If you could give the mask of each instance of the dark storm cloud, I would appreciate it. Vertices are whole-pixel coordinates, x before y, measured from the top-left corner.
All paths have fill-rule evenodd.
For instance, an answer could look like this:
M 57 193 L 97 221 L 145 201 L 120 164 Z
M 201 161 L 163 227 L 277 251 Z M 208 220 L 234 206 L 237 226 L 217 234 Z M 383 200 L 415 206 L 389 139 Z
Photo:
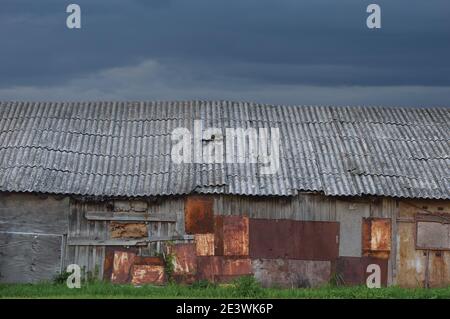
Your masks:
M 110 0 L 106 1 L 74 0 L 70 1 L 52 0 L 29 1 L 19 0 L 5 0 L 0 5 L 0 92 L 9 97 L 22 92 L 18 88 L 24 87 L 30 90 L 58 88 L 58 96 L 72 98 L 81 91 L 83 80 L 91 81 L 104 96 L 118 97 L 108 93 L 117 89 L 118 81 L 112 77 L 126 76 L 123 72 L 136 72 L 136 77 L 130 82 L 162 90 L 175 99 L 187 97 L 179 90 L 189 88 L 204 89 L 205 96 L 228 97 L 231 90 L 255 92 L 267 88 L 283 87 L 280 91 L 297 86 L 340 87 L 344 86 L 375 87 L 403 86 L 438 87 L 450 87 L 450 18 L 450 2 L 446 0 L 396 0 L 365 1 L 361 0 L 245 0 L 178 0 L 136 1 Z M 82 9 L 82 30 L 68 30 L 65 26 L 65 7 L 72 2 L 80 4 Z M 382 30 L 368 30 L 365 25 L 367 5 L 374 1 L 382 6 Z M 153 66 L 145 69 L 152 74 L 143 75 L 135 70 L 138 65 Z M 124 96 L 141 96 L 142 92 L 129 90 Z M 158 95 L 148 93 L 147 98 L 158 98 Z M 122 71 L 109 73 L 110 69 Z M 254 97 L 246 93 L 244 97 Z

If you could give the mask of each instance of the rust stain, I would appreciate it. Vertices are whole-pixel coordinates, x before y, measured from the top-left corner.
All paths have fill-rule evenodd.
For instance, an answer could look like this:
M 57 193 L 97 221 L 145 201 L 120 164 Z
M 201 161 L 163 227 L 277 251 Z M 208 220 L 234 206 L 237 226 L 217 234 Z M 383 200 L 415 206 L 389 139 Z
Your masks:
M 134 265 L 131 272 L 132 274 L 132 278 L 131 283 L 134 285 L 153 284 L 157 285 L 161 285 L 165 283 L 164 267 L 156 265 Z
M 389 255 L 391 248 L 391 220 L 383 218 L 363 218 L 363 233 L 362 237 L 363 255 L 373 257 L 388 259 Z
M 110 222 L 110 228 L 111 238 L 142 238 L 148 236 L 148 231 L 146 223 L 126 223 L 114 222 Z
M 195 244 L 191 243 L 184 244 L 178 244 L 172 245 L 168 247 L 168 252 L 174 256 L 174 261 L 173 259 L 174 267 L 174 274 L 176 275 L 191 274 L 195 274 L 197 270 L 197 262 L 196 249 Z
M 213 203 L 213 199 L 209 197 L 205 196 L 190 196 L 186 198 L 185 207 L 185 232 L 188 234 L 199 234 L 214 233 L 214 222 Z
M 269 287 L 278 286 L 286 288 L 309 287 L 315 287 L 328 283 L 331 275 L 331 261 L 325 261 L 294 260 L 290 259 L 254 259 L 252 262 L 252 268 L 256 279 L 265 287 Z
M 249 220 L 247 217 L 235 216 L 223 216 L 223 254 L 226 256 L 248 256 L 249 252 Z
M 196 254 L 198 256 L 213 256 L 214 254 L 214 234 L 210 233 L 212 234 L 195 234 Z
M 450 283 L 450 256 L 449 252 L 445 251 L 430 251 L 429 262 L 429 281 L 428 286 L 432 288 L 437 287 L 447 287 Z
M 111 277 L 111 282 L 116 283 L 124 283 L 129 282 L 130 276 L 130 270 L 135 258 L 136 254 L 129 252 L 119 251 L 115 251 L 114 254 L 113 265 L 113 269 Z
M 275 259 L 326 260 L 334 260 L 338 257 L 339 249 L 339 223 L 335 222 L 302 221 L 284 220 L 254 219 L 250 219 L 249 224 L 249 237 L 250 255 L 252 258 Z

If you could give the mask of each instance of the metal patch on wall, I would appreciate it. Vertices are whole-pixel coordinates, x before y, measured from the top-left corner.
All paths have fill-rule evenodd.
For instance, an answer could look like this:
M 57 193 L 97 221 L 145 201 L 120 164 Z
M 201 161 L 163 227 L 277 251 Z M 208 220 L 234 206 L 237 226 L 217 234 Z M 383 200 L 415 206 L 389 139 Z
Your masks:
M 363 253 L 364 256 L 368 256 L 386 259 L 389 258 L 389 254 L 391 249 L 391 220 L 383 218 L 364 218 L 363 221 L 362 233 Z
M 249 252 L 249 220 L 247 217 L 235 216 L 223 216 L 223 254 L 226 256 L 248 256 Z
M 306 287 L 315 287 L 329 282 L 331 274 L 331 261 L 325 261 L 299 260 L 285 259 L 254 259 L 252 262 L 252 267 L 255 278 L 260 282 L 262 286 L 267 287 L 278 286 L 287 288 Z
M 214 254 L 214 234 L 212 233 L 210 234 L 197 234 L 195 235 L 196 255 L 199 256 L 213 256 Z
M 151 284 L 160 285 L 164 284 L 165 280 L 164 270 L 164 266 L 154 265 L 133 265 L 131 272 L 131 284 L 136 285 Z
M 197 270 L 197 263 L 196 248 L 195 244 L 191 243 L 185 244 L 175 244 L 168 247 L 168 252 L 174 256 L 173 262 L 174 264 L 174 275 L 191 274 L 195 274 Z
M 226 282 L 237 277 L 251 274 L 251 260 L 248 258 L 240 258 L 217 256 L 211 256 L 207 257 L 198 257 L 197 262 L 197 279 L 202 280 L 206 280 L 222 282 Z
M 214 222 L 213 203 L 213 199 L 209 197 L 203 196 L 190 196 L 186 198 L 185 205 L 185 232 L 188 234 L 199 234 L 214 233 Z
M 334 260 L 338 257 L 339 249 L 339 223 L 335 222 L 304 221 L 284 220 L 254 219 L 250 219 L 249 224 L 249 236 L 250 256 L 253 258 L 276 259 L 324 260 Z
M 111 282 L 116 283 L 125 283 L 129 282 L 130 278 L 130 270 L 134 262 L 136 254 L 129 252 L 119 251 L 115 251 L 114 254 L 113 265 L 113 269 L 111 277 Z
M 146 223 L 132 223 L 114 222 L 110 222 L 110 230 L 111 238 L 143 238 L 148 236 L 148 229 Z
M 336 263 L 336 269 L 337 279 L 341 284 L 348 285 L 362 285 L 366 284 L 367 277 L 371 274 L 367 272 L 367 267 L 371 264 L 375 264 L 380 266 L 381 274 L 381 286 L 387 286 L 388 268 L 388 260 L 379 258 L 369 257 L 339 257 Z

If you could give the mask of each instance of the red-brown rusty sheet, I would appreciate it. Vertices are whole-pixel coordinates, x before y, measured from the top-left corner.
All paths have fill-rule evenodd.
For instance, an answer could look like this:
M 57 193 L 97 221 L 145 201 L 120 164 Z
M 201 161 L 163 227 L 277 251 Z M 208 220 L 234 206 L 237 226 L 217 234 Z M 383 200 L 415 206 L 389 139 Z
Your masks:
M 155 265 L 134 265 L 131 272 L 132 274 L 132 279 L 131 281 L 133 285 L 137 285 L 150 284 L 160 285 L 164 284 L 165 280 L 164 271 L 164 267 Z
M 372 264 L 376 264 L 380 266 L 381 274 L 381 286 L 387 286 L 388 266 L 388 261 L 385 259 L 376 258 L 372 257 L 339 257 L 336 263 L 336 273 L 339 277 L 338 280 L 342 280 L 341 284 L 350 285 L 365 285 L 367 278 L 370 274 L 367 270 L 368 265 Z
M 133 253 L 121 251 L 115 251 L 114 255 L 113 264 L 113 269 L 111 277 L 111 283 L 125 283 L 129 282 L 130 278 L 130 270 L 133 264 L 136 255 Z
M 339 247 L 339 223 L 335 222 L 302 221 L 286 220 L 254 219 L 250 219 L 249 223 L 250 253 L 251 258 L 281 259 L 320 260 L 334 260 L 338 257 Z
M 188 234 L 197 234 L 214 233 L 214 222 L 213 203 L 213 199 L 209 197 L 205 196 L 188 196 L 185 202 L 185 232 Z
M 176 244 L 169 246 L 169 253 L 173 254 L 174 258 L 173 263 L 174 261 L 174 275 L 191 274 L 195 274 L 197 267 L 197 262 L 196 249 L 195 244 L 191 243 L 187 243 L 185 244 Z
M 231 257 L 213 256 L 208 257 L 197 257 L 197 279 L 200 280 L 205 279 L 211 281 L 228 281 L 232 278 L 251 274 L 251 260 L 248 258 L 237 258 Z
M 249 252 L 249 220 L 247 217 L 235 216 L 223 216 L 223 252 L 225 256 L 248 256 Z

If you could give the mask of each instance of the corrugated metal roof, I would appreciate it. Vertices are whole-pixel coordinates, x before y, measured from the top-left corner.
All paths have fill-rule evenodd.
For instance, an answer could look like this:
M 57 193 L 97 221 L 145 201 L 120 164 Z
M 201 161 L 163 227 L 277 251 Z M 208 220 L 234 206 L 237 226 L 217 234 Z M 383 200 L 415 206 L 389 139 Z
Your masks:
M 450 139 L 449 134 L 450 108 L 321 107 L 307 106 L 282 106 L 232 102 L 189 101 L 185 102 L 97 102 L 75 103 L 30 103 L 8 102 L 0 103 L 0 191 L 36 192 L 101 196 L 141 196 L 183 194 L 194 192 L 252 195 L 293 195 L 300 191 L 321 191 L 328 195 L 380 195 L 400 197 L 435 198 L 450 199 Z M 203 128 L 218 127 L 225 137 L 226 128 L 279 128 L 281 133 L 281 167 L 275 175 L 263 175 L 259 173 L 260 164 L 175 164 L 171 159 L 171 132 L 178 127 L 185 127 L 194 132 L 194 120 L 202 120 Z

